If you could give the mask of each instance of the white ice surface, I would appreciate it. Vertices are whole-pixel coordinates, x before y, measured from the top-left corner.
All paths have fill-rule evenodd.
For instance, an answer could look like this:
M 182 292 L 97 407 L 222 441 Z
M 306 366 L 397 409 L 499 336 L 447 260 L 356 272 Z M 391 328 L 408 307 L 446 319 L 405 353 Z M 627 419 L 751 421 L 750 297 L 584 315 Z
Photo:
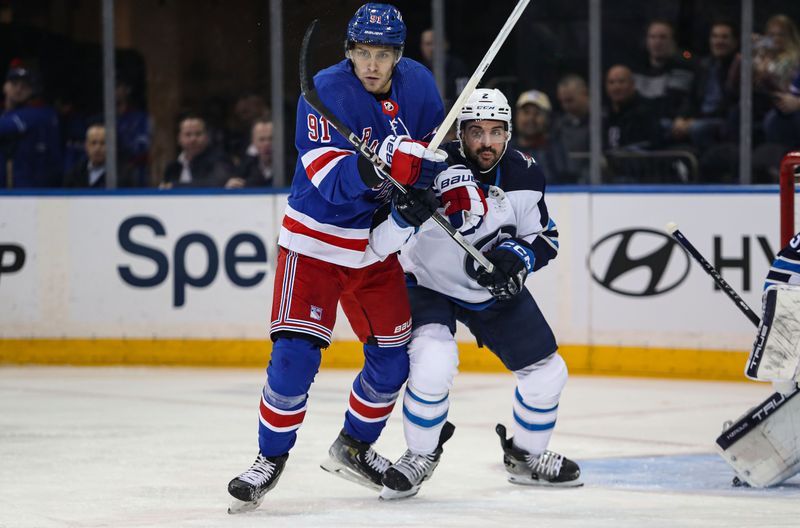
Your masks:
M 542 489 L 515 486 L 506 482 L 494 426 L 499 420 L 509 425 L 514 381 L 510 375 L 460 374 L 451 395 L 450 419 L 458 427 L 435 474 L 415 499 L 390 503 L 378 501 L 375 493 L 323 472 L 318 466 L 341 427 L 353 371 L 323 371 L 317 376 L 304 425 L 281 480 L 257 511 L 235 516 L 227 515 L 227 481 L 250 465 L 256 453 L 257 406 L 264 371 L 160 368 L 76 368 L 0 367 L 0 528 L 101 527 L 407 527 L 411 526 L 598 527 L 795 527 L 800 525 L 800 480 L 796 477 L 780 488 L 757 490 L 730 487 L 732 472 L 712 448 L 724 420 L 737 417 L 770 394 L 766 384 L 588 377 L 571 377 L 561 401 L 559 420 L 551 447 L 581 463 L 585 487 L 576 489 Z M 394 459 L 404 451 L 399 404 L 376 448 Z

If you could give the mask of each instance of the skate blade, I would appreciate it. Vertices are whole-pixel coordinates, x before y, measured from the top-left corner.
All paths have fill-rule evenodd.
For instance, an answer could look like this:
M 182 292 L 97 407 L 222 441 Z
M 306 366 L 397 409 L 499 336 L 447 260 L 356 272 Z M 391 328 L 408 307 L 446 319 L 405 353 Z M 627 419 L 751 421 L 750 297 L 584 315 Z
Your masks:
M 509 476 L 508 481 L 513 484 L 535 487 L 552 488 L 570 488 L 581 487 L 585 484 L 578 479 L 564 482 L 552 482 L 541 480 L 528 479 L 523 477 Z
M 228 514 L 234 514 L 245 513 L 257 509 L 263 501 L 264 497 L 262 497 L 253 501 L 248 502 L 239 500 L 234 498 L 228 508 Z
M 375 491 L 381 491 L 382 487 L 376 484 L 354 471 L 350 468 L 334 458 L 330 458 L 319 465 L 324 470 L 343 479 L 360 485 Z
M 415 496 L 419 493 L 420 486 L 413 487 L 412 489 L 405 491 L 394 490 L 384 485 L 379 496 L 379 500 L 398 500 L 407 499 Z

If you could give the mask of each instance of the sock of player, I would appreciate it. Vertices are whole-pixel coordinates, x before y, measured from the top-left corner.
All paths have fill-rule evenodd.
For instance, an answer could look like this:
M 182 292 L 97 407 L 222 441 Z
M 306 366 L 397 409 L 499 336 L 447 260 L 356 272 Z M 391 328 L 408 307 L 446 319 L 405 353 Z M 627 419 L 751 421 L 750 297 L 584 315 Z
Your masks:
M 557 417 L 558 399 L 546 401 L 526 401 L 517 388 L 514 396 L 513 415 L 514 419 L 513 428 L 513 442 L 514 446 L 535 455 L 542 453 L 547 447 L 553 432 Z
M 295 443 L 298 429 L 302 424 L 306 411 L 307 395 L 288 397 L 279 395 L 269 388 L 269 379 L 263 389 L 259 409 L 259 446 L 261 454 L 267 457 L 283 455 L 289 451 Z
M 540 361 L 514 372 L 517 379 L 517 388 L 514 395 L 513 412 L 513 445 L 534 455 L 542 453 L 548 446 L 556 422 L 559 399 L 568 377 L 567 367 L 562 357 L 556 352 Z
M 363 380 L 363 371 L 354 380 L 349 398 L 349 404 L 345 416 L 345 432 L 352 437 L 364 442 L 373 443 L 379 436 L 393 410 L 398 394 L 387 394 L 379 393 Z
M 440 394 L 426 394 L 408 384 L 406 388 L 403 403 L 403 416 L 404 432 L 407 445 L 410 451 L 416 454 L 428 454 L 433 453 L 438 444 L 440 433 L 448 415 L 449 405 L 449 398 L 447 392 Z

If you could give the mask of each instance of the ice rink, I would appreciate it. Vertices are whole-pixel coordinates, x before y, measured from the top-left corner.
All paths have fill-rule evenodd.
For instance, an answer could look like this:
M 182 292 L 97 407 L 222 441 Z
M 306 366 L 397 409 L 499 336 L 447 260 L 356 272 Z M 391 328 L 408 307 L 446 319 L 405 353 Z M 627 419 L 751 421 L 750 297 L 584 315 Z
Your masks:
M 735 418 L 770 394 L 769 387 L 759 384 L 592 377 L 571 377 L 561 401 L 559 420 L 551 447 L 580 463 L 585 487 L 576 489 L 546 489 L 515 486 L 506 482 L 499 442 L 493 427 L 499 421 L 510 424 L 513 383 L 512 375 L 460 374 L 451 395 L 450 420 L 458 427 L 435 474 L 414 499 L 381 503 L 374 492 L 327 474 L 318 467 L 340 429 L 353 371 L 321 371 L 312 389 L 308 414 L 282 479 L 256 512 L 232 516 L 227 514 L 227 481 L 251 465 L 256 453 L 257 404 L 264 371 L 161 368 L 92 368 L 2 367 L 0 379 L 0 528 L 100 527 L 260 527 L 387 526 L 684 527 L 796 527 L 800 521 L 800 478 L 772 490 L 730 488 L 732 472 L 712 448 L 724 420 Z M 393 460 L 404 451 L 399 404 L 376 448 Z

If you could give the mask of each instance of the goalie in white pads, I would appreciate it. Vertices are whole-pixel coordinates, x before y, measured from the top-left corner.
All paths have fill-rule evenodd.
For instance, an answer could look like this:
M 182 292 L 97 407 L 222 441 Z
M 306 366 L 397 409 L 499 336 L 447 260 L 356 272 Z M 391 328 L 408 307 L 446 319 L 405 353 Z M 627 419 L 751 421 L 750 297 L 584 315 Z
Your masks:
M 446 420 L 450 403 L 448 396 L 458 365 L 458 351 L 454 336 L 457 320 L 463 322 L 482 345 L 490 349 L 518 379 L 513 398 L 513 438 L 507 438 L 504 425 L 497 425 L 509 481 L 522 485 L 580 486 L 578 464 L 547 449 L 555 425 L 560 395 L 567 379 L 567 367 L 558 352 L 554 334 L 524 283 L 526 278 L 556 256 L 558 246 L 556 225 L 549 216 L 544 199 L 545 179 L 535 161 L 515 150 L 506 152 L 511 132 L 511 109 L 500 90 L 478 89 L 470 96 L 457 121 L 458 140 L 445 147 L 451 167 L 436 178 L 434 186 L 450 222 L 495 265 L 490 274 L 448 240 L 447 235 L 431 222 L 424 223 L 414 237 L 410 228 L 398 230 L 399 239 L 409 242 L 402 248 L 400 260 L 408 276 L 413 328 L 409 349 L 410 371 L 403 402 L 404 428 L 408 451 L 384 473 L 381 499 L 394 499 L 416 495 L 422 482 L 431 476 L 442 454 L 442 445 L 452 432 Z M 393 251 L 392 247 L 375 248 L 379 253 Z
M 762 307 L 763 315 L 745 371 L 748 378 L 763 381 L 771 381 L 776 392 L 723 431 L 717 442 L 719 453 L 737 472 L 735 483 L 743 482 L 754 487 L 766 487 L 780 484 L 800 471 L 800 399 L 797 385 L 800 375 L 800 232 L 779 252 L 770 269 L 765 282 Z

